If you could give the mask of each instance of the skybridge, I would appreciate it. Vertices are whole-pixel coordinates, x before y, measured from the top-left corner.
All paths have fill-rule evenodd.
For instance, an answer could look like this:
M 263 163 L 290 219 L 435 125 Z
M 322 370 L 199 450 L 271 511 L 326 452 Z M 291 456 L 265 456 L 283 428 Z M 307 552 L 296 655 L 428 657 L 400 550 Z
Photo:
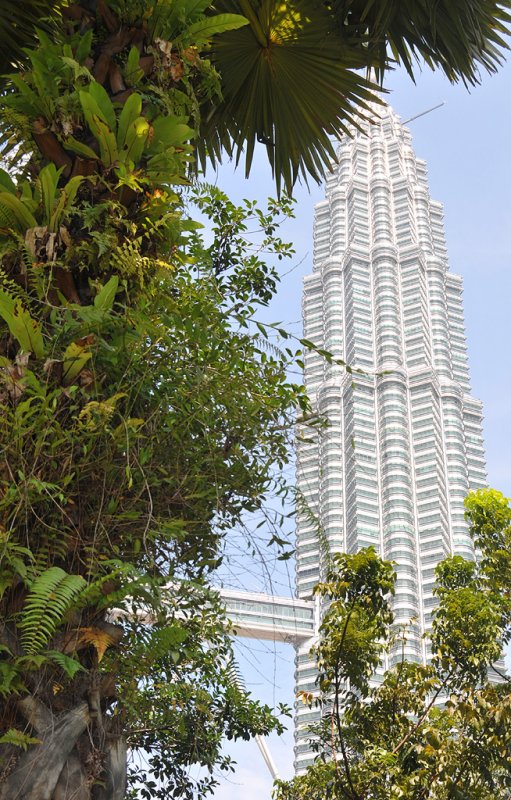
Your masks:
M 302 644 L 317 635 L 316 605 L 314 601 L 297 600 L 293 598 L 221 588 L 219 592 L 226 606 L 227 614 L 233 624 L 236 634 L 243 637 L 274 641 L 280 641 L 295 645 Z

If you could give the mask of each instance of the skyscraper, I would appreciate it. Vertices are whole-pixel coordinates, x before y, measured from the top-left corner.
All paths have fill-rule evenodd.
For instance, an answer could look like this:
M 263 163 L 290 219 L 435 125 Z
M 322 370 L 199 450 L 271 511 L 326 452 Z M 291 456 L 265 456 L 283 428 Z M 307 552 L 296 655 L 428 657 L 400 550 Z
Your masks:
M 397 578 L 394 611 L 397 623 L 407 624 L 406 659 L 421 662 L 427 660 L 427 645 L 421 634 L 429 628 L 435 601 L 432 592 L 435 564 L 451 552 L 473 559 L 474 554 L 462 503 L 469 490 L 486 484 L 485 461 L 481 428 L 482 406 L 470 393 L 463 314 L 461 277 L 449 272 L 441 205 L 430 198 L 425 163 L 414 156 L 410 134 L 390 107 L 379 111 L 381 120 L 339 143 L 338 164 L 326 182 L 326 199 L 316 206 L 314 237 L 314 270 L 305 280 L 303 307 L 305 337 L 362 372 L 349 372 L 310 350 L 305 357 L 305 383 L 315 407 L 329 424 L 312 437 L 310 430 L 298 444 L 297 481 L 304 500 L 297 527 L 296 597 L 307 601 L 316 582 L 320 580 L 328 551 L 355 551 L 370 544 L 396 564 Z M 306 727 L 321 712 L 297 707 L 295 762 L 299 771 L 312 761 Z M 296 689 L 314 691 L 316 671 L 306 643 L 296 649 Z M 402 658 L 401 646 L 386 658 L 389 667 Z

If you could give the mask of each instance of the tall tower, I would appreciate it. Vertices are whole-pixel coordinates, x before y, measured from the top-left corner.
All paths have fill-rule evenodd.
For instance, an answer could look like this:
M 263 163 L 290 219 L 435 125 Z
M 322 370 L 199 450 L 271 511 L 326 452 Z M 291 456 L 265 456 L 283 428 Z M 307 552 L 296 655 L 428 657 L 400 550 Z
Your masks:
M 441 204 L 429 198 L 426 166 L 413 152 L 410 134 L 390 107 L 380 113 L 381 121 L 340 142 L 337 166 L 326 182 L 326 198 L 316 206 L 314 237 L 314 270 L 305 280 L 303 307 L 305 337 L 362 372 L 350 374 L 311 351 L 305 356 L 305 384 L 316 408 L 328 420 L 328 426 L 312 437 L 309 431 L 298 444 L 297 479 L 305 504 L 297 522 L 297 598 L 308 599 L 315 583 L 321 579 L 327 551 L 354 551 L 372 544 L 383 557 L 395 561 L 397 576 L 394 610 L 397 623 L 409 623 L 405 658 L 422 663 L 429 656 L 422 634 L 430 626 L 435 600 L 432 593 L 435 564 L 451 552 L 473 559 L 475 555 L 464 517 L 463 501 L 469 490 L 486 484 L 481 403 L 470 394 L 462 302 L 462 279 L 448 270 Z M 295 761 L 298 771 L 313 760 L 305 727 L 321 713 L 304 707 L 297 709 Z M 314 691 L 315 669 L 308 656 L 309 644 L 297 649 L 296 689 Z M 402 658 L 401 646 L 387 658 L 389 667 Z

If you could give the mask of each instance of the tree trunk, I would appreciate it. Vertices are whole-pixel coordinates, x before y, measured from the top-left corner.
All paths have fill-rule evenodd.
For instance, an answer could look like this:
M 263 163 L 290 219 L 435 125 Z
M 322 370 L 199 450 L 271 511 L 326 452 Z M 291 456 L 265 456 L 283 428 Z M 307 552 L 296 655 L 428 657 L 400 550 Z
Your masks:
M 126 792 L 126 745 L 122 737 L 102 732 L 99 737 L 94 708 L 88 703 L 82 702 L 70 711 L 56 716 L 40 701 L 30 695 L 18 703 L 18 711 L 26 720 L 33 736 L 40 740 L 38 744 L 32 745 L 21 756 L 0 787 L 0 800 L 123 800 Z M 100 744 L 95 744 L 95 739 L 103 739 Z

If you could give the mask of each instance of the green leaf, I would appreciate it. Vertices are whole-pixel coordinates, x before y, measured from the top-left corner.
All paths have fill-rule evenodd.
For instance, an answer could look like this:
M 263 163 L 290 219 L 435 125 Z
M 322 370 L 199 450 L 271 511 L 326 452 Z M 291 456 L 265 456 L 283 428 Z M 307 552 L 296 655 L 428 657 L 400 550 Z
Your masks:
M 108 312 L 112 309 L 116 294 L 118 289 L 119 279 L 117 275 L 113 275 L 100 290 L 94 299 L 94 304 L 95 308 L 104 313 Z
M 80 142 L 71 135 L 67 135 L 64 144 L 67 149 L 89 159 L 94 160 L 98 160 L 98 155 L 93 149 L 86 145 Z
M 5 189 L 12 194 L 16 194 L 17 188 L 15 184 L 8 173 L 4 169 L 0 168 L 0 188 Z
M 90 53 L 92 45 L 93 37 L 93 29 L 91 28 L 82 35 L 80 37 L 76 48 L 75 55 L 76 60 L 80 63 L 83 63 Z
M 28 228 L 37 227 L 37 221 L 27 208 L 25 204 L 17 197 L 9 192 L 0 192 L 0 208 L 3 208 L 13 220 L 13 227 L 16 227 L 20 233 L 24 234 Z
M 138 48 L 133 45 L 130 50 L 124 71 L 124 75 L 126 82 L 129 86 L 136 86 L 141 79 L 143 78 L 144 74 L 143 70 L 139 67 L 140 61 L 140 56 Z M 140 114 L 139 110 L 138 114 Z
M 148 154 L 157 153 L 167 148 L 172 147 L 181 146 L 191 139 L 194 135 L 194 131 L 185 123 L 185 118 L 173 117 L 170 116 L 166 117 L 160 116 L 155 119 L 152 124 L 153 129 L 151 139 L 147 150 Z
M 43 207 L 45 224 L 49 226 L 53 211 L 57 192 L 58 181 L 62 170 L 57 170 L 55 164 L 51 163 L 41 169 L 38 178 L 41 191 L 41 200 Z M 49 227 L 50 232 L 54 232 L 53 228 Z
M 96 90 L 94 93 L 83 91 L 78 92 L 83 111 L 88 125 L 91 131 L 98 142 L 100 150 L 100 157 L 102 161 L 106 166 L 110 166 L 118 160 L 118 150 L 115 136 L 116 126 L 115 112 L 107 95 L 111 108 L 106 115 L 97 102 L 97 97 L 102 98 L 102 94 Z M 102 91 L 106 94 L 105 90 Z
M 119 151 L 122 152 L 125 147 L 128 128 L 140 117 L 142 108 L 142 97 L 137 93 L 132 93 L 125 102 L 118 120 L 117 143 Z M 133 48 L 138 53 L 137 48 Z
M 94 81 L 89 84 L 88 91 L 90 96 L 95 101 L 98 110 L 95 113 L 100 116 L 103 121 L 107 124 L 111 131 L 115 132 L 117 126 L 115 109 L 109 96 L 106 90 L 100 83 Z
M 80 373 L 85 365 L 91 359 L 92 354 L 87 348 L 76 343 L 75 341 L 69 344 L 64 353 L 63 360 L 62 383 L 65 386 L 70 385 Z
M 29 745 L 36 744 L 40 744 L 41 740 L 37 738 L 29 736 L 29 735 L 17 729 L 10 728 L 7 732 L 0 737 L 0 744 L 13 745 L 20 748 L 25 751 L 28 749 Z
M 0 288 L 0 315 L 7 324 L 12 335 L 18 342 L 24 352 L 28 353 L 32 353 L 38 358 L 43 358 L 45 349 L 40 323 L 37 320 L 33 319 L 27 310 L 23 307 L 22 302 L 18 298 L 14 299 L 6 292 Z
M 268 157 L 279 188 L 283 183 L 289 192 L 299 175 L 319 180 L 335 158 L 335 150 L 330 138 L 349 132 L 349 126 L 360 124 L 363 116 L 373 115 L 369 102 L 381 103 L 380 97 L 372 92 L 373 84 L 355 70 L 368 65 L 368 56 L 361 44 L 338 32 L 328 9 L 312 0 L 295 0 L 286 4 L 273 0 L 240 0 L 239 7 L 250 20 L 250 25 L 223 34 L 213 41 L 212 59 L 221 76 L 223 102 L 217 104 L 208 119 L 203 122 L 203 141 L 199 142 L 200 156 L 204 163 L 206 149 L 215 158 L 220 158 L 223 150 L 235 154 L 237 163 L 244 156 L 247 176 L 250 170 L 257 141 L 266 144 Z M 229 0 L 222 0 L 220 10 L 233 8 Z
M 238 14 L 233 14 L 225 13 L 205 18 L 191 25 L 186 32 L 186 38 L 196 46 L 204 43 L 216 34 L 222 33 L 231 30 L 235 30 L 248 25 L 248 21 L 245 17 Z
M 82 176 L 78 175 L 70 179 L 60 192 L 59 198 L 54 211 L 49 220 L 48 226 L 49 230 L 53 232 L 57 231 L 63 216 L 69 210 L 73 204 L 78 190 L 81 184 L 86 179 Z
M 126 133 L 126 137 L 123 149 L 120 154 L 122 161 L 138 164 L 143 152 L 151 127 L 146 119 L 141 116 L 134 120 L 128 127 Z
M 39 575 L 31 584 L 29 593 L 19 616 L 18 626 L 22 632 L 22 642 L 25 652 L 29 656 L 35 656 L 54 634 L 68 610 L 87 587 L 86 581 L 79 575 L 70 575 L 59 567 L 52 566 Z

